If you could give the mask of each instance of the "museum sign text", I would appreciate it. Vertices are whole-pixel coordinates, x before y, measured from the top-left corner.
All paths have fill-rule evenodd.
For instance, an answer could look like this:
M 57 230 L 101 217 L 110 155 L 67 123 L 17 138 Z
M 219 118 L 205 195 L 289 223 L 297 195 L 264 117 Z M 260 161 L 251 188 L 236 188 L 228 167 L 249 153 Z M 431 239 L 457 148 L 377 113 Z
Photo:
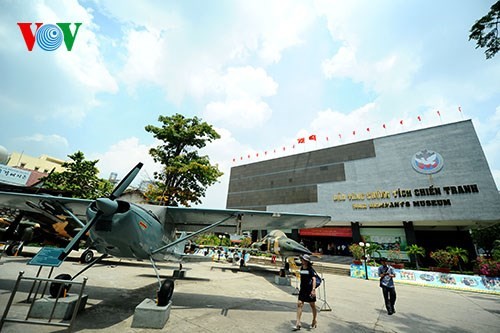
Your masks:
M 408 189 L 398 189 L 390 191 L 379 191 L 356 193 L 338 193 L 333 196 L 333 202 L 344 202 L 348 201 L 352 203 L 352 208 L 356 210 L 361 209 L 399 208 L 408 207 L 424 207 L 451 206 L 452 202 L 449 196 L 479 193 L 479 189 L 476 183 L 469 185 L 458 185 L 438 187 L 432 186 L 424 188 Z M 386 199 L 392 201 L 380 201 Z

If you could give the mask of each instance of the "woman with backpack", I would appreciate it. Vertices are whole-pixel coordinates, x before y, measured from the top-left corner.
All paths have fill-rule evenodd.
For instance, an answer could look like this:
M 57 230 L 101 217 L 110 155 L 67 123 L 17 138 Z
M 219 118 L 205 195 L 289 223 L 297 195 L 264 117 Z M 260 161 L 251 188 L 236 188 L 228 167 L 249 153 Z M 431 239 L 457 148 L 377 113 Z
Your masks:
M 300 287 L 298 299 L 297 310 L 297 315 L 296 324 L 293 328 L 294 332 L 301 329 L 301 317 L 304 303 L 307 302 L 311 306 L 313 317 L 311 328 L 317 328 L 317 310 L 315 305 L 316 299 L 316 287 L 318 286 L 316 278 L 317 274 L 312 267 L 312 262 L 309 255 L 305 254 L 300 257 L 301 261 L 300 274 Z

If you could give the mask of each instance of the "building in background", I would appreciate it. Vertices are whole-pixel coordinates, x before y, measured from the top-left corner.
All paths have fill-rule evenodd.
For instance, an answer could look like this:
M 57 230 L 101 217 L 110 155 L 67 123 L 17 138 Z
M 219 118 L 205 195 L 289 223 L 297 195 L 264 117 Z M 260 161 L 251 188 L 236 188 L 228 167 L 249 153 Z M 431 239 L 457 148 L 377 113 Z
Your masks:
M 9 155 L 4 147 L 0 146 L 0 183 L 4 184 L 20 186 L 31 186 L 39 181 L 39 179 L 47 175 L 53 170 L 60 173 L 66 169 L 61 166 L 65 161 L 45 155 L 43 155 L 37 158 L 22 153 L 14 152 Z
M 12 153 L 7 164 L 8 166 L 37 171 L 44 173 L 48 173 L 55 168 L 55 172 L 61 172 L 65 170 L 62 166 L 64 161 L 57 158 L 51 157 L 47 155 L 42 155 L 39 157 L 33 157 L 23 153 L 13 152 Z
M 471 120 L 454 123 L 407 132 L 255 163 L 233 167 L 231 171 L 226 207 L 233 209 L 250 209 L 331 215 L 332 221 L 324 228 L 288 230 L 289 236 L 302 241 L 313 251 L 348 254 L 346 247 L 353 242 L 365 241 L 380 244 L 384 255 L 391 250 L 400 248 L 403 253 L 408 245 L 417 244 L 429 251 L 448 246 L 457 246 L 468 249 L 471 254 L 475 253 L 469 230 L 476 227 L 486 227 L 500 222 L 500 195 Z M 252 231 L 253 238 L 263 235 L 268 231 Z

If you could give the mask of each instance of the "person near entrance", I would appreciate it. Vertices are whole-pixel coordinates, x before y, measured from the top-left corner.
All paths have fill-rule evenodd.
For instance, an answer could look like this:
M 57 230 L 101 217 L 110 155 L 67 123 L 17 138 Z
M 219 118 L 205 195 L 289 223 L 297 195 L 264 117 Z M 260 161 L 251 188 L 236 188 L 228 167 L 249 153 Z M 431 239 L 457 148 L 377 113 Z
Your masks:
M 393 278 L 395 277 L 395 273 L 394 268 L 387 264 L 387 258 L 381 258 L 380 261 L 381 265 L 378 269 L 378 273 L 380 278 L 380 286 L 382 289 L 384 300 L 388 315 L 392 315 L 396 312 L 394 307 L 396 299 L 396 292 L 394 283 Z

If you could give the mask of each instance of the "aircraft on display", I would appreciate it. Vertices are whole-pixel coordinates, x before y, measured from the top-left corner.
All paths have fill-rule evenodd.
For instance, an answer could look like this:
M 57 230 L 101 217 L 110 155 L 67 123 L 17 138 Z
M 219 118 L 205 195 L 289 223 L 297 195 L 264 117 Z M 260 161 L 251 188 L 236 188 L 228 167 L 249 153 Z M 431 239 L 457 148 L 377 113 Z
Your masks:
M 304 246 L 292 239 L 288 238 L 284 232 L 280 230 L 274 230 L 269 233 L 260 241 L 252 243 L 251 248 L 255 250 L 276 254 L 277 256 L 281 256 L 285 259 L 292 256 L 299 256 L 303 254 L 311 255 L 313 253 Z
M 52 245 L 61 247 L 65 247 L 83 226 L 77 223 L 68 221 L 69 217 L 64 215 L 64 212 L 58 210 L 53 206 L 46 204 L 39 206 L 34 206 L 30 201 L 25 204 L 33 206 L 28 210 L 20 210 L 8 207 L 0 207 L 0 243 L 7 245 L 3 253 L 10 255 L 14 255 L 22 252 L 24 243 L 34 243 Z M 11 192 L 21 194 L 26 194 L 41 193 L 55 195 L 61 195 L 62 192 L 45 189 L 37 187 L 26 187 L 0 184 L 0 192 Z
M 104 258 L 110 255 L 114 257 L 149 260 L 156 274 L 159 286 L 157 293 L 157 305 L 167 305 L 174 290 L 174 282 L 170 279 L 161 281 L 155 261 L 177 261 L 182 269 L 182 260 L 195 259 L 193 255 L 184 253 L 186 241 L 200 234 L 218 229 L 222 231 L 235 230 L 238 234 L 245 230 L 264 230 L 317 227 L 326 224 L 331 218 L 324 215 L 285 213 L 243 210 L 191 208 L 134 204 L 117 199 L 131 183 L 142 167 L 142 163 L 138 163 L 115 188 L 109 197 L 91 200 L 53 196 L 41 194 L 28 194 L 8 192 L 0 192 L 0 207 L 8 207 L 24 212 L 34 212 L 46 207 L 51 207 L 54 211 L 63 212 L 69 222 L 76 223 L 79 231 L 64 249 L 50 249 L 42 248 L 32 260 L 39 260 L 51 261 L 52 266 L 59 266 L 78 245 L 84 236 L 88 233 L 92 245 L 101 255 L 72 277 L 67 274 L 62 274 L 55 279 L 72 280 Z M 56 297 L 61 290 L 60 283 L 50 287 L 51 296 Z M 188 232 L 176 237 L 178 231 Z M 287 248 L 284 242 L 283 249 Z

